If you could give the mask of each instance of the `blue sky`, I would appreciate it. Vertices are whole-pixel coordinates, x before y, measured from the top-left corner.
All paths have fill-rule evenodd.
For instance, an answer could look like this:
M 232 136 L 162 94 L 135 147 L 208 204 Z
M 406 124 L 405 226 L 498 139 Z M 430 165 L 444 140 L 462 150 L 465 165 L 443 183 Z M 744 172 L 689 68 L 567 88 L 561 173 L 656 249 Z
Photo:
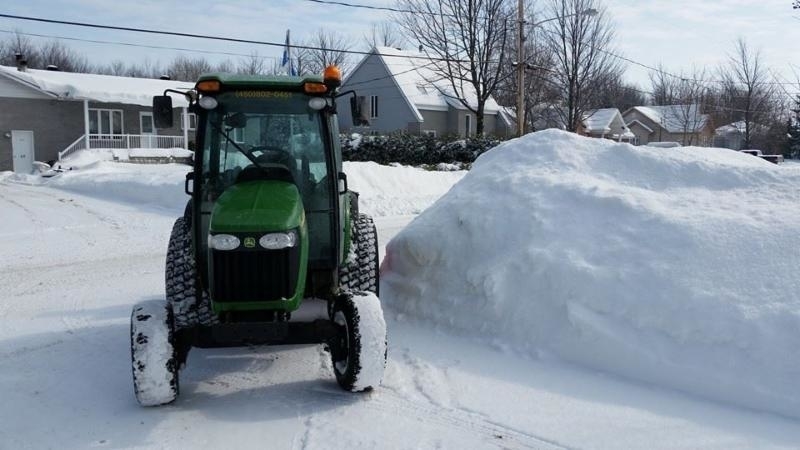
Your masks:
M 608 0 L 603 2 L 617 27 L 616 48 L 625 56 L 652 66 L 662 63 L 673 73 L 696 66 L 715 67 L 727 58 L 737 37 L 742 36 L 754 47 L 762 50 L 765 62 L 780 76 L 795 81 L 792 65 L 800 76 L 800 12 L 791 10 L 791 0 Z M 294 40 L 308 36 L 320 28 L 334 30 L 355 40 L 359 50 L 364 48 L 363 38 L 371 25 L 391 18 L 387 12 L 322 5 L 304 0 L 222 1 L 196 0 L 190 2 L 148 0 L 124 1 L 94 0 L 11 0 L 0 6 L 0 12 L 6 13 L 135 27 L 160 29 L 268 41 L 283 42 L 286 29 L 291 29 Z M 29 22 L 0 18 L 0 29 L 87 39 L 118 41 L 149 45 L 188 48 L 206 51 L 248 54 L 255 52 L 264 57 L 280 57 L 280 48 L 102 30 Z M 71 41 L 69 45 L 87 55 L 93 63 L 103 63 L 118 59 L 128 62 L 142 61 L 167 62 L 180 52 Z M 649 85 L 646 69 L 629 64 L 625 78 L 645 88 Z M 356 0 L 352 2 L 382 6 L 395 6 L 392 0 Z M 234 56 L 208 54 L 210 60 L 238 59 Z

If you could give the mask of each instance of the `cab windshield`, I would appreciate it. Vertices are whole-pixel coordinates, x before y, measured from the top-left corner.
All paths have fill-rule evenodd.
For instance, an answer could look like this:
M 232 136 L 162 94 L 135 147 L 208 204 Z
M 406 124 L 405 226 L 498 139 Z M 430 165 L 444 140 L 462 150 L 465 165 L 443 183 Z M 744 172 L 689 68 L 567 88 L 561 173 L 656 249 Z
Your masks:
M 261 91 L 239 91 L 220 94 L 217 98 L 219 106 L 206 114 L 202 155 L 203 161 L 201 192 L 203 211 L 210 213 L 217 198 L 229 187 L 238 182 L 264 178 L 285 180 L 296 185 L 303 202 L 310 234 L 321 237 L 321 241 L 312 243 L 309 256 L 311 260 L 325 258 L 331 252 L 330 225 L 332 206 L 330 182 L 327 176 L 329 163 L 325 150 L 323 120 L 321 113 L 308 107 L 308 97 L 300 93 Z

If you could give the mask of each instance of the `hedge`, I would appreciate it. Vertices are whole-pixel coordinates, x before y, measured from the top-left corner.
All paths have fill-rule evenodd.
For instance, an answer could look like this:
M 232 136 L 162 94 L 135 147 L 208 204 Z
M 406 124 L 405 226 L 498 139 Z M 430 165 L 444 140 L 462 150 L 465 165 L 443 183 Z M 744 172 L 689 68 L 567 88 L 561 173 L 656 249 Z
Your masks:
M 438 138 L 422 135 L 414 135 L 406 133 L 394 133 L 383 136 L 373 136 L 354 134 L 340 136 L 341 140 L 343 159 L 347 161 L 371 161 L 386 165 L 393 163 L 416 166 L 435 166 L 441 163 L 460 163 L 464 165 L 469 165 L 481 154 L 499 144 L 500 140 L 494 137 L 478 136 L 465 139 L 452 136 Z

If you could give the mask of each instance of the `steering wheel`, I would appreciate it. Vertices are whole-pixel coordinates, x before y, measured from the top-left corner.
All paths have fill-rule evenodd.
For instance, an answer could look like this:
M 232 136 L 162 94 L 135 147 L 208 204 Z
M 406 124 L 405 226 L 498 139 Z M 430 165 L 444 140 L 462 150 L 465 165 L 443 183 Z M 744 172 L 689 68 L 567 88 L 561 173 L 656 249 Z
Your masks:
M 259 162 L 269 162 L 292 161 L 292 155 L 286 150 L 277 146 L 263 145 L 261 146 L 254 146 L 247 150 L 247 153 Z M 256 153 L 261 153 L 257 155 Z

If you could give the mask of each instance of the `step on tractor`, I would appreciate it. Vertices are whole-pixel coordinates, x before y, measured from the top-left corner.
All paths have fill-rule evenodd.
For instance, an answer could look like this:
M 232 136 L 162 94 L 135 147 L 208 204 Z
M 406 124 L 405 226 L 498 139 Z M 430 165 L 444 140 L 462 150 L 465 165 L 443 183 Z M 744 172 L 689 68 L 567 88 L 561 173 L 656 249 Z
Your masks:
M 193 170 L 186 175 L 185 190 L 190 197 L 183 216 L 176 220 L 168 244 L 166 267 L 166 300 L 145 301 L 134 306 L 131 318 L 131 346 L 134 392 L 139 403 L 147 407 L 173 402 L 179 394 L 179 371 L 186 363 L 190 349 L 266 345 L 321 344 L 330 354 L 335 379 L 343 389 L 354 392 L 368 391 L 380 385 L 386 361 L 386 327 L 379 299 L 378 247 L 376 229 L 371 218 L 358 210 L 358 194 L 349 190 L 342 162 L 337 115 L 337 100 L 350 95 L 350 109 L 355 121 L 361 116 L 354 91 L 340 93 L 341 73 L 332 65 L 319 77 L 255 76 L 208 74 L 201 76 L 193 89 L 186 92 L 168 90 L 153 99 L 155 128 L 173 127 L 172 94 L 184 96 L 197 120 Z M 321 308 L 313 318 L 298 319 L 301 305 L 315 302 Z

